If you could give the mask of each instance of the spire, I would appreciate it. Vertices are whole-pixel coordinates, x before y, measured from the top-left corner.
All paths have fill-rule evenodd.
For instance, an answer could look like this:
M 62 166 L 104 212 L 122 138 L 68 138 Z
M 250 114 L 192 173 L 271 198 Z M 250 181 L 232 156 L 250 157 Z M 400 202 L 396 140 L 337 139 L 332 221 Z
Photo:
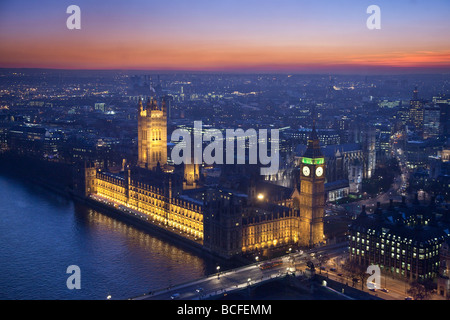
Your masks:
M 413 201 L 414 205 L 420 205 L 420 202 L 418 198 L 418 194 L 416 191 L 415 195 L 414 202 Z
M 402 226 L 404 225 L 404 221 L 403 214 L 401 212 L 397 212 L 395 216 L 395 222 L 396 226 Z
M 161 106 L 161 108 L 163 112 L 163 116 L 167 116 L 167 111 L 166 100 L 164 96 L 162 99 Z
M 360 217 L 366 217 L 367 215 L 366 210 L 366 206 L 364 205 L 362 205 L 362 209 L 360 215 Z
M 142 99 L 140 96 L 138 104 L 138 112 L 143 111 L 143 108 Z
M 312 129 L 307 145 L 307 149 L 304 154 L 303 157 L 315 159 L 313 158 L 323 158 L 323 155 L 321 151 L 320 144 L 316 130 L 315 118 L 313 121 L 313 125 Z
M 153 97 L 152 97 L 150 101 L 150 109 L 153 110 L 160 110 L 158 106 L 157 100 Z
M 314 140 L 318 139 L 316 128 L 316 120 L 314 117 L 313 121 L 313 125 L 311 133 L 309 140 Z
M 413 100 L 418 100 L 418 90 L 417 86 L 416 86 L 413 92 Z
M 377 202 L 377 207 L 375 211 L 375 216 L 378 222 L 382 222 L 384 220 L 383 211 L 381 207 L 381 203 L 379 202 Z
M 402 196 L 401 208 L 402 207 L 407 207 L 406 202 L 406 196 Z
M 375 213 L 380 215 L 382 214 L 381 203 L 379 202 L 377 202 L 377 207 L 375 211 Z

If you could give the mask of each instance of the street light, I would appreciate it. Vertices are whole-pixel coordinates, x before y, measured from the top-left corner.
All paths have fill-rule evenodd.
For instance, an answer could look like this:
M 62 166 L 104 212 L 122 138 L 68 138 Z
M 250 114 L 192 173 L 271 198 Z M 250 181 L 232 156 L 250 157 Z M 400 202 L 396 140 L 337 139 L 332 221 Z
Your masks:
M 220 269 L 220 266 L 218 266 L 216 268 L 217 272 L 217 276 L 219 280 Z

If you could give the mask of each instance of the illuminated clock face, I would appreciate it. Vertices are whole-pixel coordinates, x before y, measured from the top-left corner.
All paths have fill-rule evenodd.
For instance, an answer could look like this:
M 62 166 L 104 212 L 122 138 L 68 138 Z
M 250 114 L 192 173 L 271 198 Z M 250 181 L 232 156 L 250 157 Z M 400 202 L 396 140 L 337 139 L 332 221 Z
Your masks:
M 320 177 L 321 175 L 322 177 L 323 172 L 323 168 L 321 167 L 317 167 L 316 172 L 316 176 Z
M 303 173 L 305 176 L 309 176 L 310 172 L 310 170 L 308 166 L 304 166 L 303 169 Z

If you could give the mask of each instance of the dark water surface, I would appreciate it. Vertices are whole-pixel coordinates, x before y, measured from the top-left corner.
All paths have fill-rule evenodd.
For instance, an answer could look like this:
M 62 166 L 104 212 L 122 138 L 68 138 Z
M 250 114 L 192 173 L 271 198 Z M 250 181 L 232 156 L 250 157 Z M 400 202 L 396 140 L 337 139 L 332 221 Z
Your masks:
M 169 243 L 138 229 L 50 191 L 42 187 L 21 181 L 13 177 L 0 175 L 0 299 L 105 299 L 109 294 L 114 299 L 126 299 L 156 289 L 202 277 L 214 271 L 216 262 Z M 65 284 L 69 276 L 66 272 L 69 265 L 78 265 L 81 271 L 81 290 L 69 290 Z

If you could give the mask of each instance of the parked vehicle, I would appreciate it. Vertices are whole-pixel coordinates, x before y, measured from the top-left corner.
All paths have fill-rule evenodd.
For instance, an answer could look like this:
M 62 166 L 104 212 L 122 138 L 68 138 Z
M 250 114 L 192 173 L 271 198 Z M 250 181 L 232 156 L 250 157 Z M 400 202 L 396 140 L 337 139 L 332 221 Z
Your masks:
M 178 293 L 176 293 L 172 295 L 171 298 L 172 300 L 179 299 L 180 298 L 180 294 Z

